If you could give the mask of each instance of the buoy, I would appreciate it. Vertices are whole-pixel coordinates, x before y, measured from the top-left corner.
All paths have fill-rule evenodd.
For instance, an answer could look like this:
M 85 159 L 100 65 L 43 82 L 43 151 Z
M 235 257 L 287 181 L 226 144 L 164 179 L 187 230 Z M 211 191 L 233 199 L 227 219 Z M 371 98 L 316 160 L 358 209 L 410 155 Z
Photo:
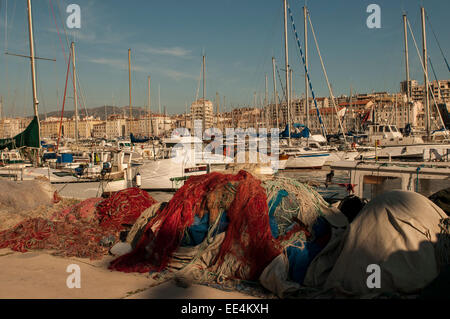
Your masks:
M 138 172 L 136 175 L 136 183 L 137 187 L 140 187 L 141 185 L 141 176 Z

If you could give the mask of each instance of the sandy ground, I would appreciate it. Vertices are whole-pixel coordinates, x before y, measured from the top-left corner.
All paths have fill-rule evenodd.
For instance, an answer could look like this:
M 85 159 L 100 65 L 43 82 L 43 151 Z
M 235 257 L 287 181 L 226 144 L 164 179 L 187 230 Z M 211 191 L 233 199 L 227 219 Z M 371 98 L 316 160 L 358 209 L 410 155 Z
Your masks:
M 198 299 L 209 298 L 232 299 L 255 298 L 240 292 L 229 292 L 202 285 L 192 284 L 185 288 L 177 286 L 173 280 L 156 286 L 157 282 L 146 274 L 124 273 L 108 270 L 107 267 L 114 256 L 105 256 L 102 260 L 94 261 L 82 258 L 65 258 L 52 256 L 50 252 L 36 251 L 25 253 L 15 252 L 9 249 L 0 249 L 0 298 L 54 299 L 73 298 L 91 299 L 96 298 L 107 299 L 112 298 L 163 299 Z M 0 230 L 8 229 L 27 217 L 37 217 L 50 218 L 54 213 L 79 201 L 70 198 L 73 190 L 68 188 L 68 194 L 61 194 L 62 197 L 66 197 L 61 203 L 54 205 L 50 203 L 45 206 L 36 204 L 26 209 L 5 209 L 0 208 Z M 68 288 L 66 282 L 71 273 L 65 271 L 70 264 L 79 264 L 81 271 L 81 288 Z M 174 195 L 170 192 L 150 192 L 150 195 L 158 201 L 169 201 Z M 81 184 L 73 184 L 75 188 L 84 188 L 84 196 L 75 196 L 81 199 L 95 196 L 95 191 Z M 7 204 L 13 199 L 5 198 Z
M 92 298 L 109 299 L 129 298 L 136 299 L 238 299 L 255 298 L 238 292 L 228 292 L 201 285 L 194 284 L 186 288 L 179 287 L 172 281 L 153 287 L 155 281 L 145 274 L 129 274 L 107 270 L 107 266 L 114 257 L 108 256 L 98 261 L 92 261 L 88 259 L 55 257 L 45 252 L 34 252 L 22 253 L 14 252 L 9 249 L 0 249 L 0 298 L 55 299 L 77 298 L 94 299 Z M 76 264 L 80 266 L 81 274 L 81 288 L 68 288 L 66 282 L 70 273 L 66 272 L 67 266 L 71 264 Z

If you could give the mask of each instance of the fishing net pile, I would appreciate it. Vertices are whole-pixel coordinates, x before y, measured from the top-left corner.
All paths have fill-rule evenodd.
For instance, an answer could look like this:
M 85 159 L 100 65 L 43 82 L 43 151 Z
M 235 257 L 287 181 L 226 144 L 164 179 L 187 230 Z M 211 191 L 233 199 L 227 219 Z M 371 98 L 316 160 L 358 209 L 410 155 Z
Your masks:
M 19 211 L 33 209 L 39 206 L 50 206 L 53 202 L 54 189 L 50 183 L 40 180 L 35 180 L 16 182 L 17 181 L 0 180 L 0 189 L 2 190 L 0 193 L 0 210 Z
M 230 174 L 212 173 L 189 178 L 184 185 L 174 196 L 169 203 L 159 210 L 146 226 L 141 238 L 136 247 L 131 253 L 120 257 L 111 264 L 110 269 L 128 272 L 136 272 L 161 271 L 166 268 L 173 254 L 181 244 L 187 228 L 193 224 L 195 217 L 202 219 L 206 217 L 210 226 L 219 224 L 222 213 L 226 211 L 228 222 L 227 231 L 222 243 L 220 251 L 216 257 L 219 264 L 229 255 L 233 255 L 236 260 L 246 271 L 249 277 L 255 277 L 262 269 L 281 250 L 277 242 L 271 238 L 265 191 L 261 186 L 259 181 L 250 174 L 241 170 L 237 175 Z
M 48 219 L 40 217 L 26 219 L 10 229 L 0 232 L 0 248 L 10 248 L 16 251 L 25 252 L 31 249 L 42 249 L 55 250 L 54 255 L 65 256 L 88 257 L 92 259 L 101 258 L 108 250 L 110 244 L 117 240 L 121 231 L 125 229 L 128 224 L 133 224 L 142 212 L 156 202 L 156 201 L 145 192 L 137 188 L 129 188 L 116 193 L 112 197 L 105 199 L 97 198 L 89 199 L 58 212 Z
M 55 190 L 50 183 L 41 180 L 23 181 L 18 182 L 16 181 L 0 180 L 0 211 L 0 231 L 10 228 L 26 218 L 31 216 L 36 217 L 49 217 L 56 210 L 61 209 L 61 205 L 56 205 L 53 200 L 53 197 Z M 65 201 L 66 206 L 68 201 Z
M 325 216 L 325 213 L 329 211 L 328 204 L 314 188 L 306 183 L 302 183 L 291 178 L 283 177 L 278 177 L 265 180 L 262 184 L 266 191 L 268 199 L 269 213 L 276 223 L 282 234 L 286 233 L 286 229 L 292 225 L 294 220 L 301 221 L 307 229 L 311 232 L 314 224 L 320 216 Z
M 263 286 L 279 295 L 284 295 L 293 287 L 303 286 L 309 266 L 317 255 L 328 245 L 332 236 L 332 225 L 339 219 L 346 218 L 342 214 L 330 208 L 326 202 L 315 189 L 306 183 L 302 183 L 290 178 L 278 177 L 263 182 L 268 196 L 269 217 L 273 236 L 279 238 L 290 232 L 294 231 L 293 236 L 283 242 L 283 253 L 277 256 L 277 260 L 268 267 L 259 279 Z M 281 270 L 277 265 L 283 265 Z M 280 279 L 283 275 L 285 280 Z
M 289 246 L 299 242 L 305 242 L 315 235 L 313 226 L 326 204 L 313 189 L 291 179 L 269 180 L 262 182 L 246 171 L 242 170 L 235 174 L 213 173 L 190 177 L 168 203 L 155 205 L 144 212 L 131 231 L 127 240 L 134 249 L 129 253 L 118 258 L 111 263 L 110 269 L 126 272 L 154 272 L 156 277 L 163 273 L 166 279 L 174 274 L 190 275 L 195 281 L 206 282 L 210 280 L 221 282 L 225 279 L 235 278 L 256 281 L 266 266 Z

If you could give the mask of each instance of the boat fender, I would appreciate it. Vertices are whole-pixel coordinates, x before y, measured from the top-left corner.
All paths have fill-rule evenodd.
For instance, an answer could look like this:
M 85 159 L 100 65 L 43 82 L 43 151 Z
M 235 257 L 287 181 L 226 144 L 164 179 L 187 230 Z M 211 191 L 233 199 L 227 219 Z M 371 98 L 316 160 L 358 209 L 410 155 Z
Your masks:
M 137 173 L 135 179 L 136 177 L 136 186 L 139 187 L 140 187 L 142 183 L 141 176 L 139 173 Z

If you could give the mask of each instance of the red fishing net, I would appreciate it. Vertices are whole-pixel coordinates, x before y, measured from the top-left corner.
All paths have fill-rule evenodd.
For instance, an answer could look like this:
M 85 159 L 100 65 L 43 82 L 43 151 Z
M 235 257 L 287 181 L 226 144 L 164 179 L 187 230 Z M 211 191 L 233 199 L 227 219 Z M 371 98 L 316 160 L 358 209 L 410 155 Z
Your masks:
M 102 228 L 120 230 L 124 224 L 132 225 L 145 209 L 157 202 L 148 193 L 138 188 L 129 188 L 118 192 L 111 197 L 100 202 L 97 206 L 97 210 L 96 210 L 98 219 Z
M 160 271 L 164 269 L 170 261 L 172 255 L 179 246 L 185 231 L 194 222 L 194 215 L 203 216 L 204 210 L 216 205 L 209 205 L 208 200 L 211 193 L 223 190 L 227 184 L 236 185 L 234 197 L 223 206 L 227 212 L 229 224 L 226 234 L 216 261 L 220 264 L 227 255 L 231 254 L 242 266 L 250 269 L 248 279 L 256 279 L 267 264 L 282 251 L 278 241 L 272 238 L 269 222 L 266 193 L 259 181 L 246 171 L 240 171 L 237 175 L 214 173 L 190 177 L 183 187 L 179 189 L 172 199 L 147 225 L 143 235 L 134 250 L 130 253 L 120 257 L 111 263 L 110 269 L 126 272 L 137 272 Z M 220 199 L 227 198 L 227 196 L 214 196 Z M 210 220 L 210 225 L 215 221 Z
M 123 224 L 133 223 L 142 212 L 156 202 L 148 193 L 136 188 L 130 188 L 116 193 L 111 197 L 106 199 L 96 198 L 89 199 L 61 211 L 53 216 L 52 220 L 37 218 L 26 219 L 11 229 L 0 232 L 0 248 L 10 248 L 16 251 L 25 252 L 30 249 L 47 249 L 56 250 L 55 255 L 85 257 L 96 259 L 100 258 L 108 251 L 109 247 L 100 245 L 101 240 L 112 235 L 116 239 L 120 231 L 124 229 Z

